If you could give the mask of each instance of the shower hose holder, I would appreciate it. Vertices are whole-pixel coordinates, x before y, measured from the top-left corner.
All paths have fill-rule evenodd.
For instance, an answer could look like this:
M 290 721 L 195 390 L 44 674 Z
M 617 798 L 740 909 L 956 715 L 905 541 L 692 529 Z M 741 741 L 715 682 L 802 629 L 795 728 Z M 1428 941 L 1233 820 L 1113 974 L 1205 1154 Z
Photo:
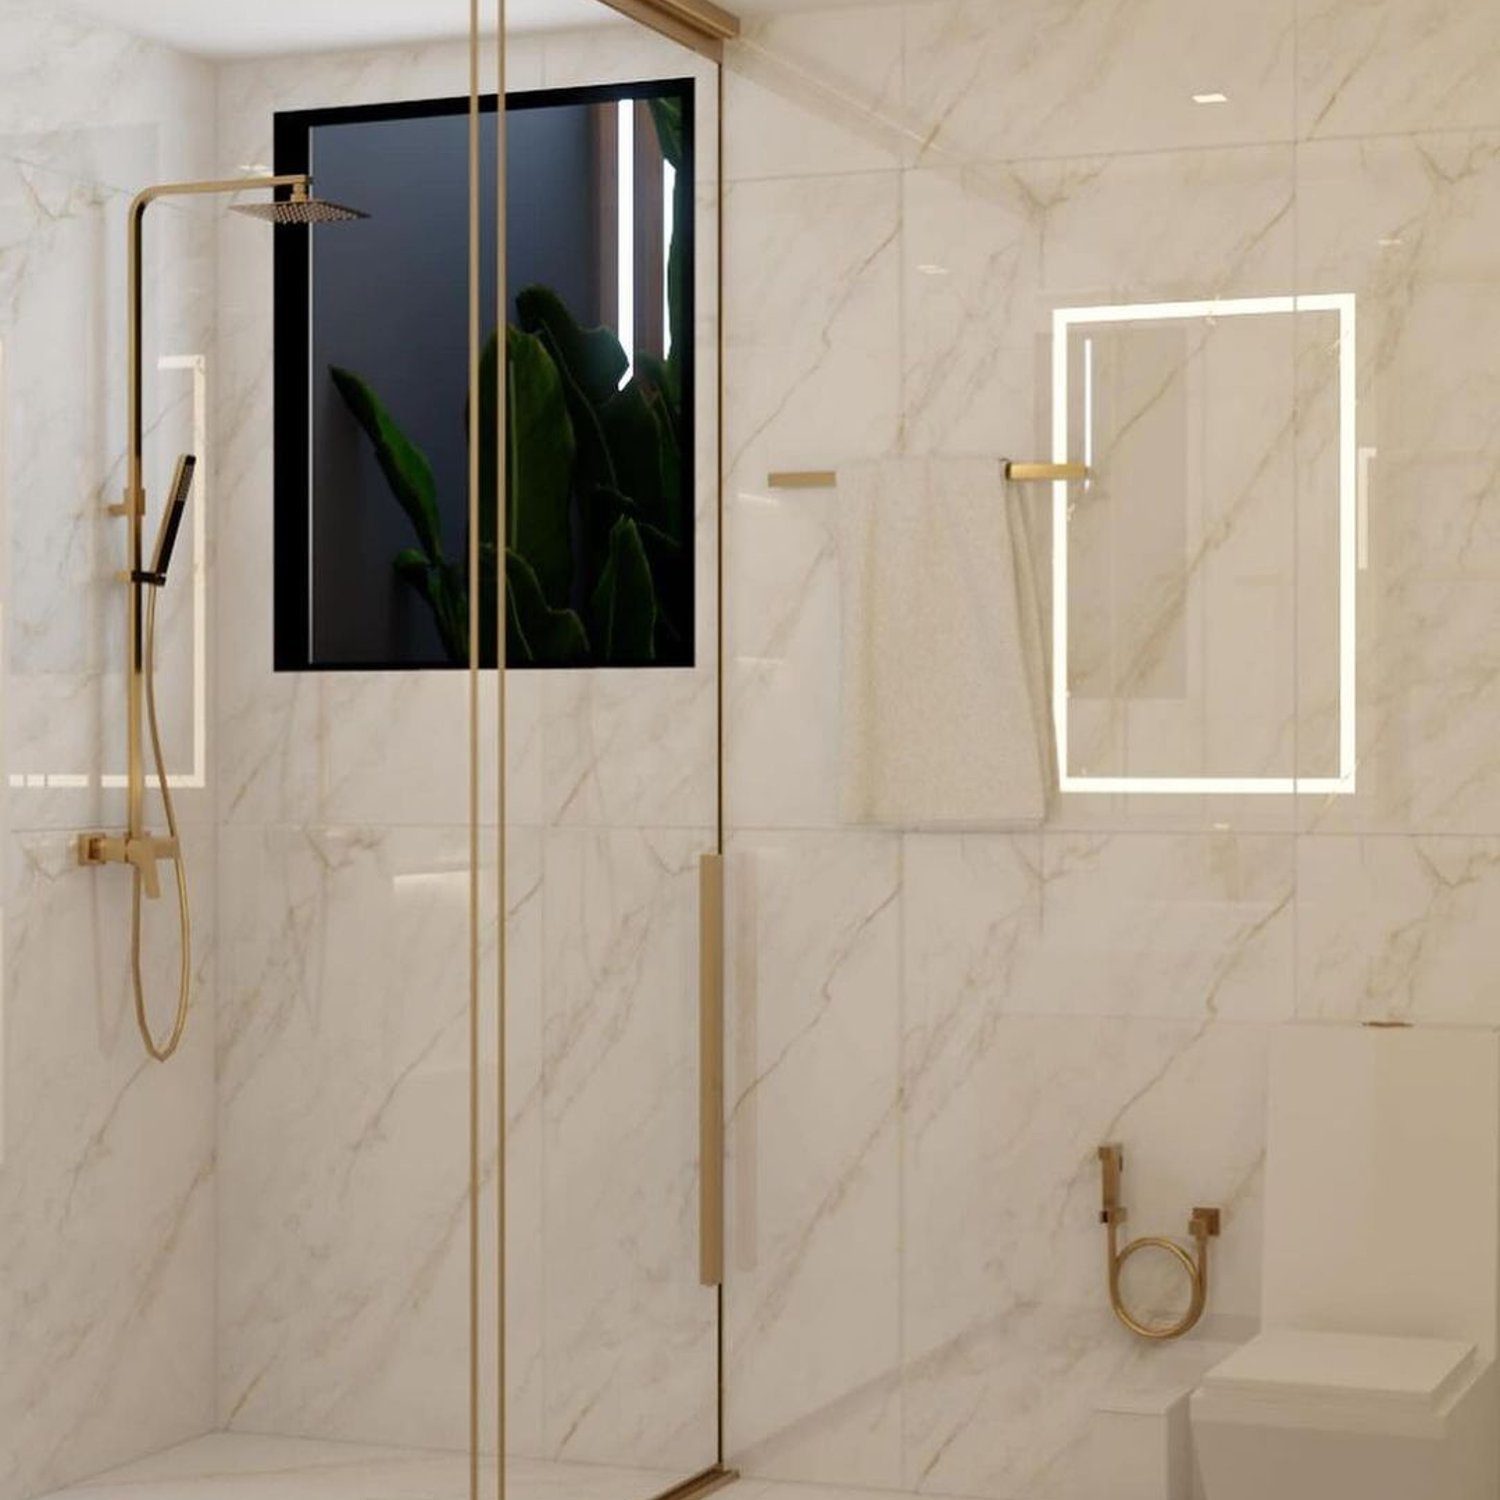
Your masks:
M 1113 1143 L 1100 1146 L 1098 1151 L 1102 1172 L 1103 1199 L 1100 1220 L 1107 1232 L 1108 1289 L 1113 1312 L 1122 1325 L 1141 1338 L 1161 1342 L 1182 1337 L 1198 1324 L 1205 1310 L 1209 1292 L 1209 1240 L 1221 1234 L 1221 1210 L 1216 1207 L 1194 1207 L 1187 1229 L 1195 1247 L 1192 1251 L 1175 1240 L 1150 1235 L 1120 1244 L 1120 1229 L 1128 1215 L 1121 1199 L 1121 1183 L 1124 1167 L 1124 1147 Z M 1159 1250 L 1173 1257 L 1189 1277 L 1190 1303 L 1180 1318 L 1168 1324 L 1152 1324 L 1136 1317 L 1126 1306 L 1121 1285 L 1123 1269 L 1132 1256 L 1147 1249 Z

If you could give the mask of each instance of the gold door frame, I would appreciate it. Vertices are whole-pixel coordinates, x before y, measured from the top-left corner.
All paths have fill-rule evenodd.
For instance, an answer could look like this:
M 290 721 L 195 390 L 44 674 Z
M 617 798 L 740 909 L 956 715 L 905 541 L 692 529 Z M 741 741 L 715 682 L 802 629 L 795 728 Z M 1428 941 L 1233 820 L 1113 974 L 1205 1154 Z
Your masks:
M 700 894 L 700 1278 L 716 1294 L 715 1464 L 662 1493 L 656 1500 L 697 1500 L 739 1478 L 725 1463 L 724 1401 L 725 1383 L 723 1272 L 723 859 L 725 851 L 724 528 L 725 403 L 724 242 L 724 119 L 722 77 L 724 45 L 742 33 L 739 19 L 710 0 L 603 0 L 604 4 L 710 60 L 720 71 L 716 113 L 717 317 L 716 381 L 715 822 L 714 848 L 704 855 Z M 481 1227 L 484 1154 L 481 1064 L 482 1039 L 481 732 L 480 590 L 471 587 L 468 685 L 470 786 L 470 1500 L 482 1500 Z M 502 569 L 496 591 L 496 862 L 495 1121 L 495 1267 L 492 1289 L 497 1309 L 494 1432 L 496 1463 L 495 1500 L 506 1500 L 506 1112 L 507 854 L 506 591 Z M 470 0 L 469 410 L 480 411 L 482 316 L 481 279 L 481 0 Z M 496 0 L 496 306 L 506 306 L 506 0 Z M 469 577 L 479 577 L 480 465 L 477 438 L 469 443 Z M 497 403 L 497 537 L 506 536 L 507 402 Z
M 709 0 L 602 0 L 605 4 L 676 42 L 695 50 L 717 65 L 722 65 L 724 44 L 739 37 L 742 28 L 739 18 Z

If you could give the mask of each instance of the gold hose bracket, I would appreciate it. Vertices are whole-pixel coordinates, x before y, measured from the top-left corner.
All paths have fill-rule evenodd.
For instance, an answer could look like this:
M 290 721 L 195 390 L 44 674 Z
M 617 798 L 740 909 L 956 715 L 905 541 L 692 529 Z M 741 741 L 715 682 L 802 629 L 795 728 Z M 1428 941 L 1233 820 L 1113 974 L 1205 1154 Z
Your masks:
M 1099 1147 L 1103 1196 L 1100 1221 L 1106 1228 L 1109 1295 L 1113 1312 L 1122 1325 L 1141 1338 L 1161 1342 L 1182 1337 L 1198 1324 L 1205 1310 L 1209 1291 L 1209 1240 L 1221 1235 L 1221 1211 L 1215 1207 L 1194 1207 L 1187 1229 L 1195 1247 L 1193 1252 L 1172 1239 L 1155 1236 L 1142 1237 L 1120 1245 L 1119 1229 L 1128 1214 L 1120 1198 L 1124 1165 L 1123 1147 L 1112 1143 Z M 1174 1257 L 1188 1276 L 1191 1290 L 1189 1305 L 1183 1316 L 1171 1324 L 1150 1324 L 1136 1318 L 1125 1305 L 1121 1288 L 1122 1271 L 1132 1255 L 1153 1248 Z

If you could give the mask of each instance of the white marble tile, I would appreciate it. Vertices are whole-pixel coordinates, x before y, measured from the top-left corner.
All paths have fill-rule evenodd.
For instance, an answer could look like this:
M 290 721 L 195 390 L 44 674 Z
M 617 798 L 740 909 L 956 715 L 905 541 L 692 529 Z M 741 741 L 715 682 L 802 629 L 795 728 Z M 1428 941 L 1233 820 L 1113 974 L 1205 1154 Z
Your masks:
M 741 835 L 730 855 L 729 890 L 727 1413 L 729 1458 L 757 1476 L 834 1483 L 898 1485 L 900 1472 L 899 1375 L 899 839 L 881 833 Z
M 899 395 L 899 260 L 900 182 L 895 173 L 730 184 L 726 191 L 726 257 L 735 292 L 725 306 L 729 360 L 726 433 L 732 488 L 761 488 L 770 469 L 833 468 L 841 461 L 889 452 L 896 442 Z
M 1296 268 L 1294 150 L 1282 144 L 1195 151 L 1171 151 L 1118 159 L 1094 156 L 970 172 L 963 180 L 1025 193 L 1028 209 L 1045 231 L 1042 292 L 1056 304 L 1130 303 L 1287 293 Z
M 1293 154 L 1289 147 L 1247 147 L 1042 162 L 978 163 L 907 172 L 904 182 L 904 419 L 907 444 L 919 452 L 993 453 L 1013 458 L 1049 452 L 1052 405 L 1052 316 L 1054 308 L 1280 294 L 1289 292 L 1296 265 L 1293 235 Z M 1288 368 L 1275 395 L 1282 405 L 1291 400 Z
M 951 1048 L 948 1028 L 1013 1011 L 1021 997 L 1017 982 L 1032 963 L 1041 936 L 1044 895 L 1042 834 L 915 834 L 904 837 L 902 876 L 903 982 L 908 1009 L 905 1036 L 906 1068 L 943 1066 L 943 1057 L 960 1064 L 965 1051 Z
M 0 1111 L 0 1495 L 14 1500 L 202 1431 L 212 1420 L 214 847 L 212 793 L 186 792 L 179 805 L 194 900 L 193 1001 L 183 1047 L 167 1068 L 148 1061 L 137 1033 L 129 982 L 130 877 L 118 868 L 86 872 L 76 865 L 75 829 L 122 821 L 123 798 L 96 785 L 100 769 L 122 771 L 123 594 L 110 575 L 124 563 L 122 526 L 102 513 L 119 485 L 123 426 L 125 196 L 151 181 L 203 174 L 205 124 L 212 119 L 212 68 L 46 5 L 10 2 L 0 6 L 0 505 L 3 509 L 5 775 L 87 780 L 4 792 L 4 1041 Z M 206 353 L 212 333 L 212 246 L 198 215 L 165 211 L 152 220 L 145 261 L 146 420 L 153 460 L 187 430 L 181 388 L 151 374 L 161 353 Z M 170 1027 L 176 992 L 176 909 L 170 901 L 145 906 L 147 1009 L 158 1035 Z M 185 758 L 183 590 L 164 602 L 162 718 L 174 764 Z M 154 491 L 164 457 L 147 471 Z
M 1215 1339 L 1244 1336 L 1258 1310 L 1259 1179 L 1263 1132 L 1265 1039 L 1261 1028 L 1173 1022 L 1004 1016 L 980 995 L 916 980 L 908 994 L 903 1226 L 904 1484 L 926 1492 L 1011 1497 L 1086 1494 L 1069 1488 L 1097 1401 L 1128 1378 L 1191 1381 L 1224 1352 Z M 1116 1140 L 1126 1147 L 1125 1194 L 1132 1232 L 1182 1235 L 1191 1207 L 1216 1203 L 1225 1209 L 1225 1236 L 1214 1244 L 1214 1293 L 1207 1320 L 1182 1345 L 1151 1353 L 1112 1321 L 1107 1300 L 1096 1146 Z M 1170 1277 L 1151 1276 L 1131 1286 L 1137 1308 L 1158 1315 L 1182 1296 Z
M 547 1457 L 593 1462 L 625 1462 L 694 1473 L 714 1460 L 715 1298 L 698 1280 L 698 1083 L 697 893 L 699 856 L 712 846 L 710 831 L 553 830 L 544 834 L 543 855 L 543 1243 Z
M 544 891 L 541 835 L 533 830 L 513 829 L 508 832 L 505 1028 L 507 1097 L 506 1179 L 507 1234 L 504 1297 L 508 1389 L 507 1454 L 545 1457 L 546 1350 L 544 1309 L 547 1274 L 542 1211 L 545 1191 L 544 1044 Z
M 548 89 L 632 82 L 669 77 L 695 77 L 699 82 L 699 103 L 705 114 L 703 122 L 711 122 L 717 75 L 715 67 L 697 53 L 635 22 L 621 23 L 615 15 L 601 9 L 600 25 L 546 32 L 539 38 L 543 56 L 542 82 Z M 713 140 L 712 123 L 700 139 Z
M 725 591 L 728 611 L 725 680 L 727 709 L 725 809 L 735 827 L 827 828 L 839 822 L 840 620 L 835 500 L 826 492 L 779 492 L 763 487 L 730 490 L 726 498 L 726 545 L 734 567 Z
M 818 827 L 837 822 L 838 605 L 832 493 L 771 490 L 766 478 L 773 469 L 836 469 L 842 462 L 894 452 L 900 438 L 899 181 L 894 173 L 738 184 L 728 190 L 727 250 L 735 293 L 727 303 L 729 362 L 726 431 L 730 460 L 726 500 L 730 573 L 726 584 L 727 810 L 734 824 L 755 827 Z
M 50 1496 L 48 1500 L 274 1500 L 284 1496 L 314 1497 L 318 1500 L 461 1500 L 470 1494 L 469 1456 L 461 1451 L 360 1444 L 246 1434 L 214 1433 L 117 1469 Z M 505 1465 L 506 1493 L 517 1500 L 545 1500 L 565 1496 L 580 1500 L 649 1500 L 682 1477 L 672 1472 L 511 1459 Z M 497 1477 L 493 1460 L 483 1460 L 479 1471 L 482 1495 L 496 1493 Z
M 0 1080 L 0 1267 L 0 1322 L 6 1354 L 0 1372 L 0 1495 L 21 1498 L 204 1431 L 212 1422 L 214 917 L 211 878 L 200 882 L 195 903 L 194 1000 L 182 1049 L 166 1067 L 149 1061 L 138 1038 L 129 983 L 129 878 L 119 870 L 80 870 L 71 834 L 39 833 L 5 838 L 5 1042 Z M 155 902 L 146 911 L 148 1014 L 161 1032 L 170 1024 L 176 984 L 175 911 Z M 198 871 L 212 870 L 212 834 L 189 832 L 188 856 Z
M 900 166 L 914 146 L 901 118 L 902 20 L 899 5 L 863 5 L 748 19 L 740 39 L 726 53 L 724 79 L 726 117 L 732 124 L 726 139 L 726 176 L 730 181 L 881 170 Z
M 219 887 L 227 914 L 218 1052 L 219 1216 L 219 1411 L 225 1425 L 243 1430 L 460 1447 L 467 1434 L 469 889 L 467 833 L 462 830 L 228 829 L 222 835 Z
M 1021 957 L 1007 1008 L 1034 1014 L 1276 1021 L 1293 1013 L 1294 840 L 1285 836 L 1234 833 L 1172 834 L 1134 832 L 1112 835 L 1046 834 L 1043 842 L 1041 928 L 1034 949 Z
M 1490 1025 L 1500 1013 L 1488 979 L 1485 953 L 1500 904 L 1500 847 L 1494 840 L 1456 837 L 1313 836 L 1298 841 L 1298 1014 L 1307 1017 Z
M 1363 135 L 1500 126 L 1500 15 L 1491 6 L 1458 0 L 1297 0 L 1297 125 L 1303 137 Z
M 195 177 L 205 138 L 184 124 L 211 112 L 215 82 L 213 65 L 81 14 L 77 9 L 36 0 L 8 0 L 0 9 L 0 31 L 6 42 L 0 54 L 0 134 L 7 156 L 31 166 L 49 166 L 77 180 L 133 194 L 144 182 L 137 173 L 143 149 L 155 157 L 158 174 L 145 181 Z
M 124 593 L 113 576 L 124 563 L 125 529 L 104 510 L 118 496 L 123 426 L 125 200 L 117 190 L 9 159 L 0 169 L 0 496 L 5 512 L 8 775 L 53 779 L 46 791 L 29 793 L 15 805 L 13 826 L 53 827 L 120 819 L 123 799 L 99 792 L 98 771 L 123 772 Z M 150 527 L 175 453 L 194 447 L 191 378 L 155 368 L 162 355 L 206 355 L 212 342 L 212 239 L 200 215 L 162 210 L 150 219 L 145 264 L 147 299 L 145 349 Z M 186 559 L 182 555 L 162 602 L 158 654 L 163 731 L 174 770 L 192 767 L 194 710 L 207 721 L 209 706 L 193 687 L 194 604 Z M 162 168 L 155 139 L 133 145 L 127 153 L 139 183 L 151 181 Z M 211 820 L 211 800 L 186 790 L 180 808 L 186 821 Z
M 1500 829 L 1500 777 L 1490 749 L 1496 720 L 1493 584 L 1500 571 L 1500 548 L 1491 517 L 1500 452 L 1490 415 L 1495 382 L 1493 353 L 1500 330 L 1500 296 L 1488 265 L 1500 214 L 1500 136 L 1455 134 L 1435 137 L 1310 144 L 1299 152 L 1299 282 L 1304 290 L 1355 292 L 1359 302 L 1358 446 L 1368 454 L 1369 568 L 1358 577 L 1358 794 L 1307 807 L 1308 826 L 1334 831 L 1477 833 Z M 1337 544 L 1336 352 L 1315 340 L 1303 346 L 1300 366 L 1299 553 L 1309 565 L 1299 591 L 1299 738 L 1304 769 L 1329 762 L 1337 733 L 1336 592 L 1326 581 Z
M 1046 452 L 1043 395 L 1051 390 L 1047 346 L 1051 309 L 1041 290 L 1042 263 L 1050 206 L 1037 200 L 1031 181 L 1005 168 L 968 167 L 950 170 L 913 170 L 903 177 L 904 431 L 910 451 L 1025 457 Z
M 1293 0 L 1223 0 L 1209 9 L 1190 0 L 1140 0 L 1124 9 L 1106 0 L 1038 0 L 1026 5 L 996 6 L 985 0 L 919 0 L 906 8 L 906 113 L 923 134 L 928 158 L 974 160 L 1156 150 L 1290 139 L 1293 125 Z M 1225 92 L 1227 105 L 1198 105 L 1194 93 Z
M 716 791 L 716 730 L 714 685 L 711 664 L 692 668 L 547 673 L 541 688 L 543 749 L 541 778 L 544 821 L 552 824 L 627 827 L 700 827 L 713 820 Z

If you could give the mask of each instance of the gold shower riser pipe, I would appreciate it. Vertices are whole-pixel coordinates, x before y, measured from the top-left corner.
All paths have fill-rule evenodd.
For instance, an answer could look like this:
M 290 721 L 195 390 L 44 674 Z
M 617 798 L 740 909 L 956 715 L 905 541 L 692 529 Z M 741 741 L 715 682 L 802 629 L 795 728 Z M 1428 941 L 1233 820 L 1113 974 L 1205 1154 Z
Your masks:
M 311 182 L 305 173 L 154 185 L 139 192 L 130 205 L 127 277 L 127 443 L 126 484 L 121 506 L 111 508 L 111 514 L 123 514 L 127 521 L 127 570 L 133 580 L 141 573 L 143 562 L 144 487 L 143 356 L 143 235 L 145 214 L 153 202 L 170 197 L 201 196 L 291 188 L 306 192 Z M 127 636 L 129 656 L 127 674 L 127 837 L 134 840 L 142 838 L 145 784 L 143 747 L 142 612 L 143 584 L 131 580 L 127 588 Z
M 186 1025 L 191 989 L 191 914 L 183 855 L 160 734 L 153 669 L 157 591 L 165 581 L 164 561 L 150 575 L 144 570 L 143 532 L 146 503 L 144 479 L 144 264 L 143 245 L 145 216 L 152 203 L 165 198 L 218 195 L 289 188 L 297 211 L 337 208 L 309 202 L 310 179 L 305 173 L 157 184 L 140 191 L 129 206 L 127 248 L 127 439 L 124 493 L 120 504 L 108 507 L 110 515 L 123 516 L 127 523 L 126 612 L 127 827 L 123 835 L 84 832 L 78 839 L 78 860 L 84 867 L 121 863 L 133 871 L 130 968 L 137 1021 L 144 1047 L 153 1060 L 165 1063 L 176 1053 Z M 171 860 L 179 905 L 180 939 L 176 1014 L 168 1039 L 158 1044 L 148 1020 L 142 964 L 141 901 L 161 896 L 158 862 Z M 144 808 L 146 786 L 144 732 L 149 729 L 169 836 L 160 839 L 145 832 Z M 179 467 L 179 482 L 190 486 L 193 468 L 186 458 Z M 338 217 L 358 217 L 353 212 L 339 209 Z

